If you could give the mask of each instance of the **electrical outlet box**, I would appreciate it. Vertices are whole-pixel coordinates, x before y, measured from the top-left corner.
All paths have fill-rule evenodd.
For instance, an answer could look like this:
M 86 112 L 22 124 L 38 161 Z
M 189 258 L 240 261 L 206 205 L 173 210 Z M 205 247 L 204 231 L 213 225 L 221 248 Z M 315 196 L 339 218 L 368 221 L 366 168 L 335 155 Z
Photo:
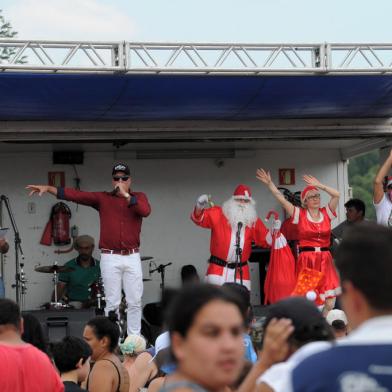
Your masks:
M 27 206 L 28 213 L 31 214 L 35 214 L 36 212 L 36 204 L 33 202 L 29 202 Z

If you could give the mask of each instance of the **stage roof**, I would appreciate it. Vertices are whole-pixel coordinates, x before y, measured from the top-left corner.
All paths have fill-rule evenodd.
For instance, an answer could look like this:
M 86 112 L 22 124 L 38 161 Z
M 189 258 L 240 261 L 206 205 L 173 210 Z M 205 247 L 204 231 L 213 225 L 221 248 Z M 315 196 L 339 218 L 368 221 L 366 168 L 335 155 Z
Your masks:
M 0 74 L 0 121 L 148 121 L 213 120 L 238 121 L 272 119 L 392 118 L 392 75 L 369 74 L 345 75 L 257 75 L 135 74 L 20 72 L 5 72 Z

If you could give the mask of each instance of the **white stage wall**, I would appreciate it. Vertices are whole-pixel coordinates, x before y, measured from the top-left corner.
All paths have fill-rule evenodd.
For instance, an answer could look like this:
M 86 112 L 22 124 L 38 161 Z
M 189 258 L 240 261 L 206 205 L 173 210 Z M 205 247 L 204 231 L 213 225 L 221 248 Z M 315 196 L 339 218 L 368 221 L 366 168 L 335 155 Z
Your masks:
M 219 167 L 212 159 L 166 160 L 127 160 L 132 172 L 135 190 L 145 192 L 150 200 L 153 213 L 144 221 L 141 240 L 142 255 L 155 257 L 156 264 L 173 262 L 166 272 L 166 284 L 179 285 L 181 267 L 186 264 L 195 264 L 200 274 L 204 273 L 209 252 L 209 232 L 194 225 L 189 217 L 196 198 L 203 193 L 210 193 L 215 204 L 220 204 L 229 197 L 237 184 L 244 183 L 251 186 L 260 216 L 264 217 L 271 208 L 282 211 L 265 187 L 255 179 L 256 167 L 269 168 L 277 184 L 278 168 L 296 168 L 296 186 L 290 186 L 291 191 L 302 189 L 304 184 L 301 178 L 303 174 L 310 173 L 332 187 L 339 187 L 343 194 L 347 189 L 347 175 L 338 150 L 315 149 L 309 150 L 258 150 L 253 158 L 225 159 L 223 166 Z M 40 246 L 39 241 L 49 217 L 50 209 L 56 201 L 51 195 L 29 198 L 25 186 L 29 184 L 47 184 L 48 171 L 64 171 L 66 175 L 66 186 L 73 186 L 74 171 L 71 165 L 52 165 L 52 152 L 27 152 L 9 153 L 3 152 L 0 157 L 0 193 L 8 196 L 20 231 L 25 258 L 25 271 L 28 279 L 25 309 L 33 309 L 49 300 L 52 289 L 51 275 L 34 272 L 34 266 L 51 264 L 56 260 L 60 265 L 76 255 L 76 251 L 61 256 L 54 253 L 55 247 Z M 111 168 L 116 159 L 116 152 L 86 152 L 84 165 L 77 165 L 82 190 L 109 190 L 111 186 Z M 91 208 L 68 203 L 72 211 L 71 225 L 78 225 L 79 234 L 91 234 L 98 243 L 99 231 L 98 213 Z M 6 293 L 8 297 L 15 299 L 15 290 L 11 288 L 15 273 L 14 266 L 13 235 L 11 231 L 8 236 L 11 249 L 5 259 L 5 271 Z M 153 282 L 145 282 L 143 300 L 144 304 L 158 300 L 160 276 L 153 273 Z M 342 195 L 339 209 L 340 219 L 344 219 L 344 195 Z M 10 227 L 7 212 L 3 209 L 4 227 Z M 28 213 L 28 202 L 35 202 L 35 213 Z M 148 262 L 144 262 L 144 277 L 148 278 Z M 328 199 L 324 193 L 321 202 L 326 203 Z M 100 257 L 97 249 L 94 256 Z M 121 151 L 122 157 L 127 152 Z

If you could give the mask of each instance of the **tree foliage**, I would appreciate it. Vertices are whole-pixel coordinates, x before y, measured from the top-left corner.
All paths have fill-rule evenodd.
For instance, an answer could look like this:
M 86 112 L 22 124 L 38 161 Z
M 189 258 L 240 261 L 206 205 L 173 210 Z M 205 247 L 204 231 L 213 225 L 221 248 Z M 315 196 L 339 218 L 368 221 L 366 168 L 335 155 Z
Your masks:
M 13 30 L 10 22 L 6 21 L 3 15 L 2 16 L 2 11 L 0 8 L 0 38 L 14 38 L 17 36 L 17 32 Z M 11 47 L 3 47 L 1 48 L 0 49 L 0 64 L 5 62 L 10 58 L 15 55 L 16 51 L 15 48 Z M 17 63 L 25 63 L 26 59 L 24 55 L 23 57 L 18 60 Z
M 379 160 L 379 154 L 378 150 L 375 150 L 366 154 L 350 159 L 348 167 L 348 172 L 349 184 L 353 190 L 353 197 L 363 200 L 366 206 L 366 216 L 368 219 L 375 220 L 375 210 L 373 204 L 373 182 L 380 165 Z

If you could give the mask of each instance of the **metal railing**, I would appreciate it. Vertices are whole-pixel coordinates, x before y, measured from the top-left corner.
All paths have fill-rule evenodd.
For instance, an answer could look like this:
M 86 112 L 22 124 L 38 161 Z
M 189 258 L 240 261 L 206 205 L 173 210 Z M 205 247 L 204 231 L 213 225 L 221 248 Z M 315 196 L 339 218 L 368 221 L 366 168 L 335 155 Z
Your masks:
M 385 73 L 392 72 L 392 44 L 336 44 L 332 43 L 310 44 L 244 44 L 222 43 L 218 44 L 196 43 L 167 43 L 103 42 L 28 41 L 8 39 L 0 39 L 0 71 L 17 71 L 90 72 L 149 73 L 183 73 L 214 74 L 218 73 L 251 74 L 257 75 L 270 73 L 285 74 L 353 73 Z

